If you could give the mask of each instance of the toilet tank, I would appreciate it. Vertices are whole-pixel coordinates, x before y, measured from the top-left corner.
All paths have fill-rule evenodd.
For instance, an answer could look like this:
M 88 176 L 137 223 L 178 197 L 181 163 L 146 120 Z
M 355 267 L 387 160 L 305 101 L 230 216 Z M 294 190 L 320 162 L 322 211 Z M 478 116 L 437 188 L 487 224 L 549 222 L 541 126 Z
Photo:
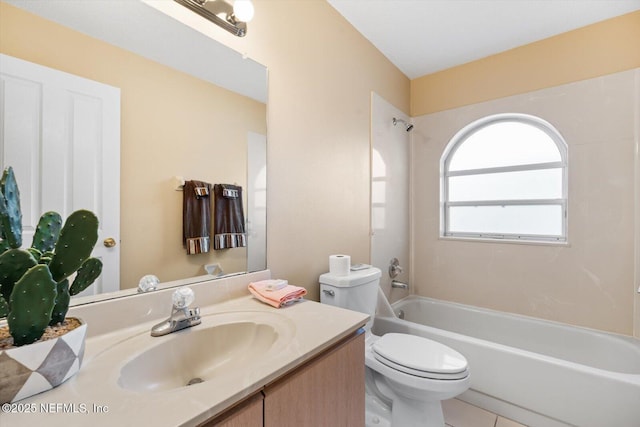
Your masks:
M 320 299 L 321 303 L 337 306 L 343 308 L 361 312 L 370 315 L 373 320 L 377 304 L 378 288 L 381 275 L 381 271 L 378 268 L 372 267 L 356 271 L 352 271 L 347 275 L 340 276 L 329 273 L 322 274 L 319 279 L 320 285 Z

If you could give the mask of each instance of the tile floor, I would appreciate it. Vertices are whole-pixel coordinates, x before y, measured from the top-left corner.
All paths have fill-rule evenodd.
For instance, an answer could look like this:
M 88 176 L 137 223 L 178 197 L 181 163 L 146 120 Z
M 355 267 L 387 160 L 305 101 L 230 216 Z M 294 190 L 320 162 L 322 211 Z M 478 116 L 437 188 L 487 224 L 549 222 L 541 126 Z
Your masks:
M 480 408 L 456 399 L 451 399 L 442 402 L 445 421 L 446 426 L 451 427 L 527 427 L 510 419 L 508 419 L 500 416 Z

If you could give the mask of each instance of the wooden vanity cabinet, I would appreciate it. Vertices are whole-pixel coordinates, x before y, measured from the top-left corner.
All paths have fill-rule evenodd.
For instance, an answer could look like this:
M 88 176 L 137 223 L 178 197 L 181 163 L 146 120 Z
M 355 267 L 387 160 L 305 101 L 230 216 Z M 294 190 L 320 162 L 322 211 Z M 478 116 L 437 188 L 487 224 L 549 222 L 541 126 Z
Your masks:
M 264 388 L 264 427 L 321 427 L 325 426 L 340 427 L 356 427 L 365 425 L 365 374 L 364 351 L 364 332 L 338 344 L 277 382 Z
M 263 396 L 261 392 L 250 397 L 238 405 L 226 411 L 222 414 L 217 416 L 201 425 L 200 427 L 259 427 L 263 426 Z
M 203 424 L 203 426 L 234 427 L 356 427 L 365 425 L 365 374 L 364 351 L 364 333 L 358 333 L 338 343 L 324 352 L 272 383 L 265 386 L 260 392 L 228 411 Z

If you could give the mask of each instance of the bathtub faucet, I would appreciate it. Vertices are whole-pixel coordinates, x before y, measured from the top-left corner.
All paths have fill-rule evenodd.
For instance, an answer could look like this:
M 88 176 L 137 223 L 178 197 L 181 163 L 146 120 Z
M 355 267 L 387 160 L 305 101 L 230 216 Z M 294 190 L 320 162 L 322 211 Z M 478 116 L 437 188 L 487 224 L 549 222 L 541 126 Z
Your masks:
M 394 280 L 392 280 L 391 284 L 392 288 L 398 288 L 405 289 L 409 289 L 409 285 L 406 283 Z

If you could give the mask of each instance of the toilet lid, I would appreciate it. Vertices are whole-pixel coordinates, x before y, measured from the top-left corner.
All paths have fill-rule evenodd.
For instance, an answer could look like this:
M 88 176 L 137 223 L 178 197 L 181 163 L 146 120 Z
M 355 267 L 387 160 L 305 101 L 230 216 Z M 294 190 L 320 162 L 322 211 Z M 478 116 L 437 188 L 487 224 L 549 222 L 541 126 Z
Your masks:
M 388 366 L 409 374 L 428 378 L 447 379 L 464 378 L 467 374 L 467 361 L 461 354 L 447 346 L 437 342 L 421 337 L 407 334 L 390 333 L 384 335 L 372 345 L 375 358 Z

